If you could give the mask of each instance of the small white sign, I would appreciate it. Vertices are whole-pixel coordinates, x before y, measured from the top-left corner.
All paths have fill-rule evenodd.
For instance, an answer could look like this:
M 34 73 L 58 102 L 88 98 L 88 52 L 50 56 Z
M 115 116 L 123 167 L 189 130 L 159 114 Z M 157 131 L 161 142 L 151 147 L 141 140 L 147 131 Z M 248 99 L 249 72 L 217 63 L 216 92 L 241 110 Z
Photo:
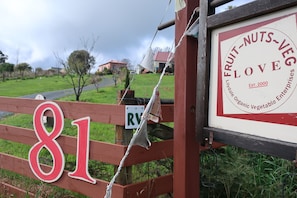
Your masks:
M 35 97 L 36 100 L 44 100 L 47 98 L 41 94 L 37 94 Z M 42 120 L 44 124 L 47 123 L 47 116 L 43 116 L 42 119 Z
M 144 109 L 144 106 L 136 105 L 126 105 L 125 114 L 125 129 L 135 129 L 139 126 Z
M 36 100 L 45 100 L 45 96 L 41 95 L 42 94 L 37 94 L 35 97 Z

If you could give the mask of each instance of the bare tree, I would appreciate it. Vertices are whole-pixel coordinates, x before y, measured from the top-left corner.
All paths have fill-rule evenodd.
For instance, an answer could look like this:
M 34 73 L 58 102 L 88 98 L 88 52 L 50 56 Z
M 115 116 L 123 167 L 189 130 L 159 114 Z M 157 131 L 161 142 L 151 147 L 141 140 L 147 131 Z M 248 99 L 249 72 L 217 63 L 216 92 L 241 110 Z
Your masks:
M 92 83 L 95 87 L 98 94 L 99 91 L 99 85 L 102 80 L 102 78 L 98 75 L 93 75 L 91 79 L 91 85 Z
M 112 72 L 112 78 L 114 82 L 114 85 L 116 88 L 117 84 L 117 83 L 119 79 L 119 71 L 115 70 Z

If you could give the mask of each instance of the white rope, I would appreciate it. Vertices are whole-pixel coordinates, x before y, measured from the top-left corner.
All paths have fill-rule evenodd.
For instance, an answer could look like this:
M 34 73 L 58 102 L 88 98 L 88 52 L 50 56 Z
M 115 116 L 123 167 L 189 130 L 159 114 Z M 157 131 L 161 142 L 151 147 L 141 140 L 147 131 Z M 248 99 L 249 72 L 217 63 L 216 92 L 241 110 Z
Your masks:
M 125 161 L 128 156 L 133 145 L 137 136 L 139 130 L 143 125 L 145 123 L 144 119 L 141 119 L 140 125 L 138 126 L 137 130 L 138 131 L 134 133 L 125 153 L 125 154 L 121 160 L 119 165 L 117 171 L 110 182 L 107 186 L 106 193 L 104 197 L 105 198 L 111 198 L 112 192 L 112 188 L 115 181 L 118 176 L 119 175 Z
M 169 0 L 168 3 L 168 4 L 162 17 L 159 23 L 159 27 L 162 24 L 166 14 L 167 13 L 170 6 L 172 0 Z M 133 81 L 134 79 L 134 75 L 133 78 L 129 83 L 128 87 L 125 90 L 125 91 L 118 104 L 122 104 L 121 103 L 126 95 L 129 89 L 130 89 L 130 85 Z M 159 28 L 157 28 L 152 39 L 149 46 L 150 49 L 156 37 L 159 30 L 157 29 Z
M 179 47 L 183 39 L 186 35 L 189 28 L 191 24 L 192 19 L 193 20 L 195 13 L 199 11 L 199 7 L 196 7 L 193 11 L 193 12 L 185 29 L 185 30 L 182 35 L 180 39 L 179 40 L 179 41 L 176 46 L 175 49 Z M 197 20 L 200 18 L 195 19 Z
M 153 102 L 152 98 L 153 99 L 160 85 L 165 74 L 166 70 L 170 65 L 170 63 L 173 59 L 173 53 L 169 53 L 169 55 L 167 59 L 167 61 L 160 76 L 159 80 L 153 91 L 152 96 L 149 101 L 145 109 L 139 125 L 136 130 L 132 137 L 125 153 L 119 164 L 117 171 L 107 186 L 106 191 L 104 198 L 111 198 L 113 183 L 114 185 L 116 179 L 120 173 L 125 161 L 128 156 L 133 145 L 140 130 L 147 121 L 151 108 Z M 180 45 L 183 39 L 186 35 L 186 33 L 193 19 L 196 12 L 199 8 L 198 6 L 197 8 L 195 8 L 192 14 L 186 27 L 184 32 L 179 40 L 178 44 L 175 46 L 173 51 L 175 51 Z M 173 45 L 174 47 L 174 41 L 173 43 L 172 47 Z
M 170 50 L 175 52 L 176 49 L 180 46 L 183 39 L 187 34 L 188 29 L 190 28 L 191 22 L 193 19 L 196 12 L 199 11 L 199 7 L 196 7 L 193 12 L 185 29 L 177 44 L 174 48 Z M 156 87 L 159 87 L 160 84 L 162 79 L 165 74 L 166 70 L 170 65 L 170 63 L 173 59 L 174 57 L 173 53 L 169 53 L 169 56 L 167 57 L 167 61 L 163 70 L 160 77 L 158 84 L 157 83 Z M 198 18 L 197 18 L 194 23 L 198 20 L 200 19 Z M 172 46 L 174 46 L 174 41 L 173 44 Z
M 167 13 L 171 3 L 171 0 L 169 0 L 168 4 L 162 17 L 158 26 L 160 26 L 162 24 L 166 14 Z M 153 37 L 149 46 L 150 48 L 152 46 L 153 42 L 155 39 L 159 30 L 158 31 L 158 27 L 155 32 Z

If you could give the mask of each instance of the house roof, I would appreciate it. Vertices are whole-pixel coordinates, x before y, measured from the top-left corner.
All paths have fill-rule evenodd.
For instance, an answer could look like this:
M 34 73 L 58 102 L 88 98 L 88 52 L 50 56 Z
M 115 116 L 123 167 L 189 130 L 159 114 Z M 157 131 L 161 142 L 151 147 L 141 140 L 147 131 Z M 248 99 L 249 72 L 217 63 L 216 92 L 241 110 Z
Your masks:
M 109 64 L 113 64 L 124 65 L 128 65 L 126 64 L 128 63 L 119 61 L 113 60 L 111 60 L 103 64 L 99 65 L 99 67 L 102 66 Z
M 167 62 L 168 56 L 172 53 L 170 52 L 157 52 L 154 56 L 154 61 L 163 62 Z

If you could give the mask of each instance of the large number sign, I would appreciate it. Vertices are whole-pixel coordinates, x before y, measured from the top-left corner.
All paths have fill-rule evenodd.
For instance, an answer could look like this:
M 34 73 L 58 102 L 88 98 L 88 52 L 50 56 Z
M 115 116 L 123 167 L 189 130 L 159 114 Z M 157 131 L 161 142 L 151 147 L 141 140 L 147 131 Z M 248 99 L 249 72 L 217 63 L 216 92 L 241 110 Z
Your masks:
M 290 142 L 297 143 L 297 92 L 296 88 L 297 82 L 297 8 L 295 7 L 281 11 L 217 29 L 212 32 L 211 72 L 210 89 L 209 126 L 244 133 Z
M 61 176 L 63 172 L 65 163 L 64 156 L 62 149 L 56 140 L 61 134 L 64 126 L 64 117 L 63 113 L 61 109 L 57 104 L 53 102 L 47 101 L 48 102 L 41 103 L 35 110 L 33 117 L 33 122 L 35 133 L 39 141 L 33 145 L 29 152 L 29 164 L 32 171 L 37 178 L 45 182 L 49 183 L 57 181 Z M 87 117 L 72 121 L 72 125 L 77 126 L 78 130 L 77 142 L 76 167 L 75 171 L 69 173 L 68 176 L 72 178 L 78 179 L 94 184 L 96 183 L 96 180 L 92 178 L 89 174 L 88 170 L 89 150 L 89 132 L 90 118 L 88 117 Z M 44 172 L 40 166 L 39 159 L 39 153 L 43 148 L 47 149 L 50 153 L 52 157 L 53 163 L 52 169 L 48 172 Z M 45 127 L 42 119 L 46 111 L 51 111 L 53 114 L 54 122 L 54 126 L 52 131 L 48 132 Z

